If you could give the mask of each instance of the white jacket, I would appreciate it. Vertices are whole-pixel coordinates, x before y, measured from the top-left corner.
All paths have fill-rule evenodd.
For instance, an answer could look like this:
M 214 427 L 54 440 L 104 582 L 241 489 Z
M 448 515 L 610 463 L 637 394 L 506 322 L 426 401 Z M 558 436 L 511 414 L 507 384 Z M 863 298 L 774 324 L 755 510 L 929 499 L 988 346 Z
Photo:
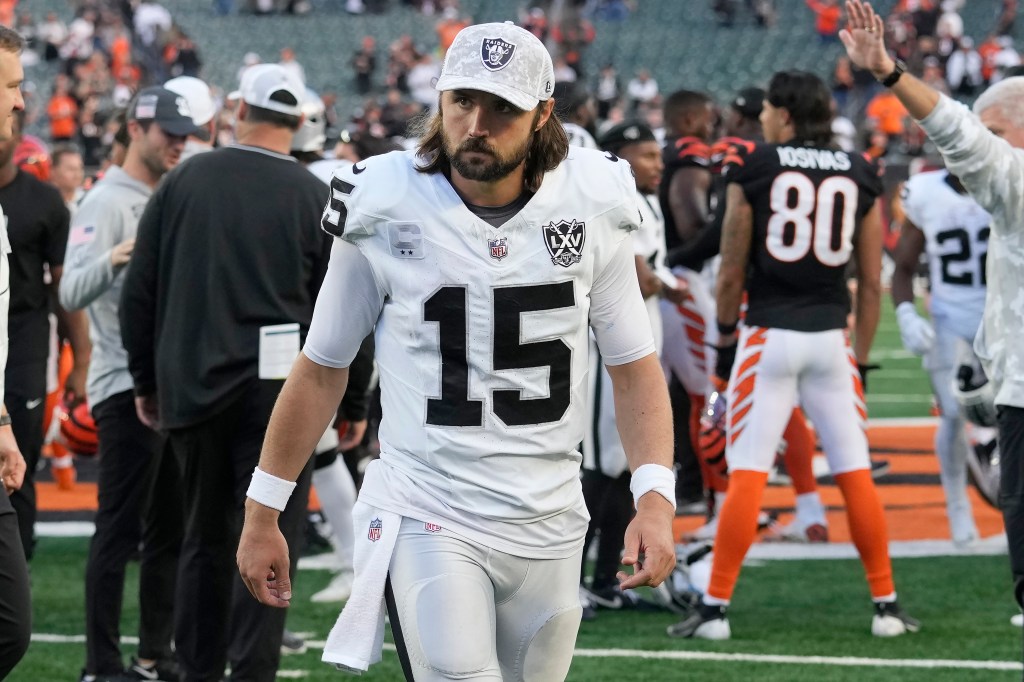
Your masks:
M 987 258 L 987 292 L 984 316 L 974 347 L 996 389 L 996 404 L 1024 408 L 1024 150 L 1015 148 L 989 131 L 967 107 L 941 95 L 938 105 L 920 124 L 942 153 L 949 171 L 957 176 L 979 204 L 993 216 Z

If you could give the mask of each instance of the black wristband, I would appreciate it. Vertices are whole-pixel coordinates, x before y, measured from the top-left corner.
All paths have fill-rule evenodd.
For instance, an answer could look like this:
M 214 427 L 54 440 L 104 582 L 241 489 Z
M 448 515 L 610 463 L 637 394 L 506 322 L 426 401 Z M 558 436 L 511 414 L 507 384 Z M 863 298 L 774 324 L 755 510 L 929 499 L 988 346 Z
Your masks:
M 728 336 L 736 332 L 738 325 L 738 321 L 730 324 L 726 324 L 716 320 L 717 329 L 719 334 L 722 336 Z
M 717 357 L 715 369 L 716 376 L 728 382 L 735 360 L 737 351 L 737 344 L 734 343 L 727 346 L 721 346 L 717 347 Z

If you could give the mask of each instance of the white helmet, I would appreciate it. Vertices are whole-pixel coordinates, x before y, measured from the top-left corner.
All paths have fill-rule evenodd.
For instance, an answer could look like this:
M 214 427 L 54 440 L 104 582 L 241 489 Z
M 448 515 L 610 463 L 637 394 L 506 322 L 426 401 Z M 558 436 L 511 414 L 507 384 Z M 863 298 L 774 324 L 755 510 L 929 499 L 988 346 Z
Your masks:
M 972 353 L 961 353 L 960 362 L 953 380 L 952 390 L 966 419 L 977 426 L 992 427 L 996 425 L 995 391 L 991 381 L 989 380 L 976 356 Z
M 318 93 L 307 87 L 305 95 L 301 108 L 304 119 L 302 124 L 292 138 L 291 147 L 291 152 L 318 152 L 323 151 L 326 141 L 326 108 Z

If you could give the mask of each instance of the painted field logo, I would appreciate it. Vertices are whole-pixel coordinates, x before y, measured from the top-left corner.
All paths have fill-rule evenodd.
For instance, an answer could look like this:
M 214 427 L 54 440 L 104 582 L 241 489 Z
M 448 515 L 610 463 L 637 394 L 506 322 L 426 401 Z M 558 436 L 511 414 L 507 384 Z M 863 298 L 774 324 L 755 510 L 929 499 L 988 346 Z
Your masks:
M 507 256 L 508 254 L 507 238 L 503 237 L 500 238 L 488 240 L 489 251 L 491 258 L 499 261 Z
M 425 531 L 432 533 L 437 533 L 443 529 L 440 525 L 428 522 L 424 522 L 424 527 Z
M 375 518 L 369 523 L 368 539 L 373 542 L 380 540 L 382 535 L 382 522 L 379 518 Z
M 481 45 L 481 56 L 483 64 L 488 70 L 495 71 L 500 70 L 508 65 L 516 49 L 515 45 L 499 38 L 485 38 Z
M 581 261 L 585 235 L 585 222 L 575 220 L 569 221 L 562 220 L 545 225 L 543 229 L 544 240 L 553 264 L 568 267 Z

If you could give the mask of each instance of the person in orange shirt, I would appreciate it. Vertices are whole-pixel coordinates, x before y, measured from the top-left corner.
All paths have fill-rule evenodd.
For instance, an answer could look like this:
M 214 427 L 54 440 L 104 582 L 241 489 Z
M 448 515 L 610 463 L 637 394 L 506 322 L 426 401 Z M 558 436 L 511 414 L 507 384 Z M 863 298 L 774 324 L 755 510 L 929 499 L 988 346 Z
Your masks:
M 869 103 L 865 112 L 867 119 L 873 130 L 882 132 L 891 137 L 902 136 L 906 129 L 906 120 L 909 115 L 906 109 L 896 96 L 890 90 L 884 90 L 874 97 Z
M 457 8 L 453 7 L 447 7 L 444 11 L 441 19 L 436 25 L 435 30 L 438 36 L 439 42 L 439 56 L 443 59 L 456 36 L 461 30 L 470 24 L 469 20 L 460 16 Z
M 842 12 L 838 0 L 806 0 L 806 4 L 816 15 L 815 28 L 822 42 L 830 42 L 837 41 Z
M 68 92 L 69 85 L 66 76 L 59 74 L 54 83 L 54 92 L 47 105 L 47 115 L 50 121 L 50 134 L 53 142 L 70 141 L 75 137 L 78 127 L 77 117 L 78 113 L 78 105 Z

